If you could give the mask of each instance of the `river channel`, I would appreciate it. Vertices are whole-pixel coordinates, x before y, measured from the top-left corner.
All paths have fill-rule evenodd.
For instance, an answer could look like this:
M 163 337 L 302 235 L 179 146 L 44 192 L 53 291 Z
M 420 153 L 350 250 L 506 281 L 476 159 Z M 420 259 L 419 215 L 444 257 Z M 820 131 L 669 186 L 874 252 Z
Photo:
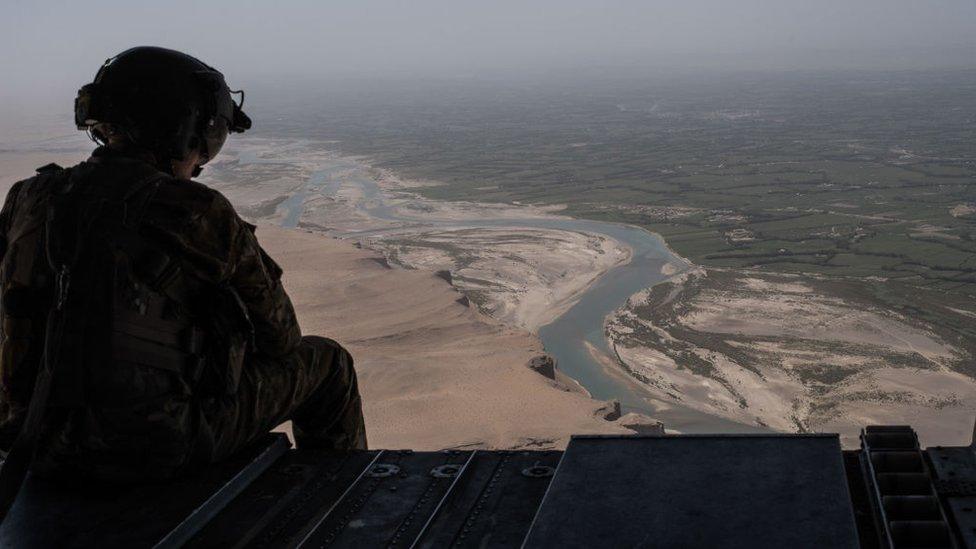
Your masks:
M 442 228 L 466 228 L 489 227 L 559 229 L 605 235 L 631 248 L 632 256 L 629 262 L 609 270 L 587 289 L 577 303 L 549 324 L 541 327 L 538 334 L 547 352 L 556 359 L 559 369 L 576 380 L 596 399 L 620 401 L 623 411 L 640 412 L 661 421 L 670 429 L 691 433 L 717 432 L 755 432 L 757 428 L 712 415 L 678 403 L 656 401 L 620 368 L 605 365 L 615 359 L 604 332 L 605 318 L 624 304 L 632 294 L 663 281 L 667 277 L 660 271 L 667 262 L 684 266 L 684 261 L 670 251 L 660 236 L 631 225 L 559 217 L 547 218 L 526 218 L 482 219 L 466 222 L 431 219 L 420 221 L 423 225 Z M 334 196 L 343 185 L 357 187 L 364 197 L 356 206 L 372 218 L 417 225 L 419 219 L 400 216 L 378 184 L 364 172 L 362 165 L 351 159 L 337 159 L 313 172 L 303 188 L 281 204 L 284 212 L 282 227 L 295 227 L 301 218 L 306 200 L 318 196 Z M 241 162 L 272 162 L 249 154 L 241 154 Z M 346 233 L 338 236 L 365 236 L 365 233 Z

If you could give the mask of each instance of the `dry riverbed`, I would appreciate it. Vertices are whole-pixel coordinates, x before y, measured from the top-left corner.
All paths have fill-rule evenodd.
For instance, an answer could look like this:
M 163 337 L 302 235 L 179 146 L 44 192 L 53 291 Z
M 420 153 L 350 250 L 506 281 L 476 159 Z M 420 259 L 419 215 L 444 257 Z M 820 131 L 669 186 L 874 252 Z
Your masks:
M 840 432 L 846 444 L 855 444 L 860 427 L 871 424 L 912 424 L 926 443 L 968 444 L 976 405 L 976 381 L 964 371 L 971 354 L 919 319 L 880 308 L 854 290 L 855 285 L 813 278 L 751 272 L 696 269 L 636 295 L 608 321 L 607 331 L 618 357 L 629 372 L 662 399 L 680 402 L 730 419 L 784 431 Z
M 203 181 L 226 194 L 245 217 L 268 224 L 288 220 L 291 196 L 306 189 L 301 213 L 292 219 L 298 227 L 355 240 L 362 246 L 382 252 L 391 264 L 405 268 L 444 272 L 444 276 L 464 293 L 483 312 L 510 325 L 534 331 L 560 315 L 605 271 L 629 260 L 630 249 L 602 235 L 563 230 L 512 225 L 477 227 L 464 226 L 475 222 L 554 218 L 553 209 L 530 206 L 425 200 L 411 190 L 434 183 L 401 180 L 391 172 L 370 167 L 364 159 L 337 156 L 315 143 L 251 139 L 240 141 L 207 171 Z M 328 171 L 327 183 L 307 190 L 306 183 L 324 169 Z

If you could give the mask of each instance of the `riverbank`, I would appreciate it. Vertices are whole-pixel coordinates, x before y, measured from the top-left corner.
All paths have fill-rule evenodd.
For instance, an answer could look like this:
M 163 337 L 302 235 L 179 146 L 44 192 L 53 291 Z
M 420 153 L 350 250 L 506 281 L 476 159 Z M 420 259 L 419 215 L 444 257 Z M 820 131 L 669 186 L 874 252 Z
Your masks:
M 223 160 L 210 167 L 205 182 L 224 192 L 241 210 L 257 221 L 310 230 L 355 241 L 361 246 L 382 252 L 387 264 L 437 273 L 460 290 L 482 312 L 515 328 L 536 329 L 546 351 L 556 359 L 560 369 L 599 401 L 619 401 L 623 411 L 653 417 L 675 431 L 698 433 L 719 431 L 746 432 L 756 428 L 654 395 L 621 368 L 605 337 L 605 320 L 632 295 L 689 266 L 686 261 L 672 253 L 660 236 L 631 225 L 570 218 L 554 213 L 555 207 L 434 200 L 423 197 L 415 190 L 432 186 L 432 182 L 404 182 L 388 171 L 371 168 L 366 159 L 338 156 L 325 144 L 303 141 L 251 140 L 239 140 Z
M 244 215 L 254 220 L 307 229 L 358 241 L 361 245 L 382 252 L 389 262 L 404 268 L 446 272 L 449 278 L 482 312 L 509 325 L 535 332 L 564 313 L 606 272 L 631 260 L 631 247 L 597 231 L 579 229 L 573 219 L 553 214 L 554 208 L 428 200 L 415 193 L 417 186 L 428 186 L 432 183 L 403 181 L 390 171 L 373 169 L 364 159 L 339 156 L 315 143 L 250 139 L 237 143 L 209 169 L 203 181 L 226 194 Z
M 631 415 L 620 417 L 611 405 L 589 398 L 574 382 L 551 368 L 538 339 L 521 330 L 510 328 L 477 312 L 450 283 L 430 271 L 391 269 L 377 253 L 359 248 L 352 243 L 308 232 L 263 225 L 258 228 L 259 241 L 284 269 L 283 281 L 296 307 L 303 333 L 326 335 L 346 345 L 355 357 L 364 404 L 369 439 L 372 447 L 407 447 L 424 450 L 448 448 L 562 448 L 575 433 L 633 434 L 635 429 L 654 430 L 654 422 Z
M 630 261 L 631 249 L 601 235 L 574 231 L 511 227 L 491 227 L 432 230 L 368 240 L 366 246 L 382 252 L 390 262 L 407 268 L 441 272 L 484 313 L 501 322 L 536 333 L 540 327 L 551 323 L 573 306 L 592 285 L 609 270 Z

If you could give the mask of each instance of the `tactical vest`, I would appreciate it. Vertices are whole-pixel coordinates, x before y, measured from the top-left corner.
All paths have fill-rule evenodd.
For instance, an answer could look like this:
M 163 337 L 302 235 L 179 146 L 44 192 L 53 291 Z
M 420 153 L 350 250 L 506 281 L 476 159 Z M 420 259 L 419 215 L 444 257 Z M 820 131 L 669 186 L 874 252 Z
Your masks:
M 243 331 L 235 324 L 241 317 L 215 311 L 207 318 L 198 311 L 206 299 L 224 309 L 244 306 L 233 303 L 235 294 L 200 286 L 182 271 L 180 259 L 147 236 L 143 217 L 160 183 L 170 177 L 144 165 L 139 170 L 100 170 L 98 179 L 91 176 L 96 167 L 85 163 L 70 169 L 52 169 L 34 178 L 20 194 L 15 223 L 9 231 L 0 272 L 2 335 L 0 343 L 0 371 L 10 414 L 24 416 L 20 437 L 32 438 L 33 472 L 50 475 L 75 475 L 114 480 L 169 478 L 179 473 L 200 450 L 199 407 L 203 387 L 210 385 L 213 394 L 233 392 L 244 356 Z

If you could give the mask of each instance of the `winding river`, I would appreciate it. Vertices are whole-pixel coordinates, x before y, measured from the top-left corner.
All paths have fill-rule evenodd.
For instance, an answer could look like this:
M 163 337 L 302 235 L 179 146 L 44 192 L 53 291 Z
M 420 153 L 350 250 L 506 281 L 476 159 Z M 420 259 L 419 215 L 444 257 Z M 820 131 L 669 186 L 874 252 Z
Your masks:
M 481 219 L 469 222 L 424 220 L 423 225 L 451 228 L 506 227 L 559 229 L 605 235 L 632 248 L 632 259 L 627 263 L 610 269 L 586 290 L 577 303 L 552 322 L 540 328 L 538 334 L 547 352 L 556 358 L 559 369 L 576 380 L 597 400 L 619 400 L 624 412 L 633 411 L 643 413 L 661 421 L 669 428 L 691 433 L 714 432 L 750 432 L 756 429 L 676 403 L 652 400 L 649 393 L 615 365 L 615 358 L 604 334 L 605 318 L 625 303 L 630 295 L 665 280 L 660 268 L 669 262 L 679 265 L 686 263 L 670 251 L 660 236 L 637 227 L 615 223 L 554 217 L 550 218 L 498 219 Z M 373 218 L 417 225 L 418 219 L 401 217 L 375 181 L 362 172 L 362 165 L 351 159 L 337 159 L 313 173 L 303 188 L 281 204 L 285 214 L 281 226 L 296 227 L 302 215 L 306 199 L 317 196 L 335 196 L 342 185 L 358 187 L 363 197 L 357 206 Z M 241 162 L 273 162 L 250 154 L 241 154 Z M 368 233 L 348 233 L 340 236 L 362 236 Z

